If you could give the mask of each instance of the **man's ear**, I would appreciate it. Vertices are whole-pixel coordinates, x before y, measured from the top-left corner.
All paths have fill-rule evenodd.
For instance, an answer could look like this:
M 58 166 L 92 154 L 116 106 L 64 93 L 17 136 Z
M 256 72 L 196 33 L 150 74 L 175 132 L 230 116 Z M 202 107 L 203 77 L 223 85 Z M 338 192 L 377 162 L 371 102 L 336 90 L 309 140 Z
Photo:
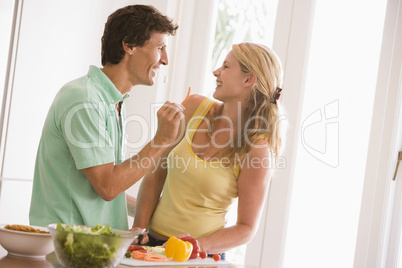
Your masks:
M 131 55 L 133 54 L 134 46 L 131 44 L 126 43 L 123 39 L 122 44 L 122 46 L 124 50 L 127 54 Z
M 256 75 L 252 74 L 251 74 L 247 76 L 245 82 L 245 86 L 247 87 L 249 87 L 255 84 L 253 83 L 256 83 L 257 79 Z

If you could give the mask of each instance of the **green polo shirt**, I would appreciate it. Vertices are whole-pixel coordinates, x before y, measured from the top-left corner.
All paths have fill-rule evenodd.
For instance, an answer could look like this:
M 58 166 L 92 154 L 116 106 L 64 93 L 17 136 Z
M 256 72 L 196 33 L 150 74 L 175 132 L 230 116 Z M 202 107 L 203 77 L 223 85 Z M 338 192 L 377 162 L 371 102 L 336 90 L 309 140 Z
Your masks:
M 60 222 L 70 224 L 83 224 L 87 225 L 108 224 L 113 228 L 127 230 L 128 224 L 126 199 L 124 192 L 111 201 L 105 201 L 97 194 L 83 173 L 81 169 L 113 162 L 117 164 L 123 162 L 125 154 L 123 143 L 124 132 L 125 108 L 122 102 L 120 118 L 116 111 L 116 104 L 123 101 L 128 95 L 122 95 L 107 76 L 98 67 L 90 66 L 88 74 L 63 86 L 56 96 L 51 106 L 44 124 L 36 159 L 30 213 L 30 224 L 40 226 Z

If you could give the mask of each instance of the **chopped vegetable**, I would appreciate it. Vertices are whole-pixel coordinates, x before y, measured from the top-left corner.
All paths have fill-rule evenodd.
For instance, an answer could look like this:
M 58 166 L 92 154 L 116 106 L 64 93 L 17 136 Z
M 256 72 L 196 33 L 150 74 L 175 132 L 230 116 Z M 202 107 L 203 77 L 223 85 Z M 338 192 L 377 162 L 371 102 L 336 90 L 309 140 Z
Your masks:
M 166 262 L 172 259 L 170 258 L 166 258 L 162 256 L 155 253 L 149 253 L 145 252 L 145 253 L 140 250 L 134 250 L 130 253 L 129 251 L 125 254 L 129 254 L 135 259 L 140 260 L 155 262 Z
M 57 246 L 61 247 L 62 259 L 72 264 L 73 262 L 76 267 L 105 267 L 114 261 L 115 257 L 121 245 L 121 241 L 108 241 L 108 244 L 104 241 L 112 239 L 109 237 L 120 237 L 120 234 L 112 231 L 110 226 L 98 225 L 92 228 L 88 227 L 72 226 L 66 225 L 65 227 L 60 223 L 58 223 L 56 229 L 59 230 L 66 231 L 69 233 L 59 232 L 56 235 Z M 84 233 L 88 235 L 80 235 Z
M 111 226 L 108 225 L 98 224 L 94 227 L 90 227 L 86 226 L 82 227 L 80 226 L 76 226 L 70 227 L 72 226 L 66 225 L 64 228 L 61 223 L 58 223 L 56 229 L 58 230 L 62 230 L 70 232 L 81 233 L 95 235 L 113 236 L 120 237 L 120 234 L 112 231 Z
M 144 259 L 145 261 L 160 262 L 166 262 L 172 259 L 170 258 L 166 258 L 155 253 L 148 253 L 147 256 L 146 255 Z
M 199 253 L 199 256 L 203 259 L 205 259 L 207 256 L 206 252 L 202 251 Z
M 182 241 L 187 241 L 193 244 L 193 249 L 189 259 L 194 259 L 198 258 L 198 257 L 200 250 L 198 243 L 198 241 L 194 238 L 190 236 L 185 237 L 181 238 Z
M 135 258 L 133 259 L 144 260 L 145 256 L 149 255 L 148 254 L 148 253 L 141 252 L 137 250 L 136 251 L 132 251 L 131 253 L 131 257 Z
M 141 246 L 133 245 L 131 245 L 127 250 L 128 252 L 135 251 L 139 251 L 145 253 L 147 253 L 147 250 Z
M 183 105 L 188 99 L 190 95 L 191 87 L 189 87 L 187 94 L 184 100 L 183 100 L 181 104 Z
M 149 252 L 160 254 L 164 255 L 165 253 L 165 248 L 162 246 L 157 246 L 153 247 L 149 246 L 143 246 L 144 250 L 145 249 Z
M 187 241 L 183 241 L 180 239 L 173 236 L 168 239 L 168 240 L 165 247 L 165 254 L 167 258 L 171 258 L 176 261 L 183 262 L 188 260 L 192 252 L 193 248 L 193 246 L 191 242 Z
M 215 254 L 214 253 L 213 258 L 215 261 L 219 261 L 220 259 L 220 255 L 219 254 Z

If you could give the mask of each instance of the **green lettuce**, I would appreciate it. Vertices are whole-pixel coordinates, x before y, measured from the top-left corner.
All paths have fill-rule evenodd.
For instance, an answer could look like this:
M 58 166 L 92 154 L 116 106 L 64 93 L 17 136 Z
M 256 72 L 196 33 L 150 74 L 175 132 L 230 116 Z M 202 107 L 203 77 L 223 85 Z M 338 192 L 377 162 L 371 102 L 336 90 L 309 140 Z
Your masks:
M 63 232 L 58 232 L 56 237 L 60 250 L 60 257 L 65 264 L 72 267 L 106 267 L 113 263 L 120 248 L 123 240 L 115 238 L 121 236 L 119 233 L 113 232 L 109 225 L 103 225 L 99 224 L 92 228 L 79 226 L 72 226 L 66 225 L 64 228 L 60 222 L 55 229 L 67 231 L 69 233 Z

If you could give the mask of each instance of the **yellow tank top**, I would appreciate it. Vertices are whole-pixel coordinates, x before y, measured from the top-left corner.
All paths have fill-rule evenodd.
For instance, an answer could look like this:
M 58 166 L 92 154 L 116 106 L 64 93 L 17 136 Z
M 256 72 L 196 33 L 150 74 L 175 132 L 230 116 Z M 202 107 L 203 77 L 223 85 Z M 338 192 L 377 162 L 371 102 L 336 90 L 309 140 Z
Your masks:
M 162 195 L 150 222 L 150 228 L 159 233 L 165 236 L 175 236 L 180 234 L 187 233 L 196 238 L 208 235 L 223 228 L 226 223 L 225 217 L 229 207 L 238 196 L 237 180 L 239 173 L 238 169 L 224 165 L 221 161 L 207 162 L 196 156 L 191 147 L 192 140 L 196 130 L 214 103 L 211 99 L 205 98 L 189 121 L 187 127 L 185 136 L 179 144 L 172 150 L 168 156 L 168 171 Z

